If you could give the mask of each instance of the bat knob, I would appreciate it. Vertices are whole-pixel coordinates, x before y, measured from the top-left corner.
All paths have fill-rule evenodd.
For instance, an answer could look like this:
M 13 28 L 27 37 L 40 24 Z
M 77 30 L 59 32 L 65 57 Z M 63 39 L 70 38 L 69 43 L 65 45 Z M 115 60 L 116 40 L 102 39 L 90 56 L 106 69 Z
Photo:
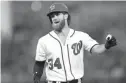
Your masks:
M 110 40 L 112 37 L 111 33 L 110 35 L 109 33 L 106 38 L 106 40 Z

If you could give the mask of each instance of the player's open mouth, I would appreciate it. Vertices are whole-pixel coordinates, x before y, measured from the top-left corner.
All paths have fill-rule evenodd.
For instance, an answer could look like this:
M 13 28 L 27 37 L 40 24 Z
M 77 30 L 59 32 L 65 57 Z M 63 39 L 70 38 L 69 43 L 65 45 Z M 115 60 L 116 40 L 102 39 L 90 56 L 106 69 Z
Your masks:
M 57 24 L 61 21 L 56 21 L 53 23 Z

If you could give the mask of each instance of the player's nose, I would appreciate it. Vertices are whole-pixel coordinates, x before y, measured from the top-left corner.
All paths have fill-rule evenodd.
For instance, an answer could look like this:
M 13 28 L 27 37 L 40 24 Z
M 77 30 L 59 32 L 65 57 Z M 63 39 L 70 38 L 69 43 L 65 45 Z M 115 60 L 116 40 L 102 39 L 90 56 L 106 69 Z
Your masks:
M 52 19 L 53 21 L 57 21 L 58 20 L 58 16 L 56 14 Z

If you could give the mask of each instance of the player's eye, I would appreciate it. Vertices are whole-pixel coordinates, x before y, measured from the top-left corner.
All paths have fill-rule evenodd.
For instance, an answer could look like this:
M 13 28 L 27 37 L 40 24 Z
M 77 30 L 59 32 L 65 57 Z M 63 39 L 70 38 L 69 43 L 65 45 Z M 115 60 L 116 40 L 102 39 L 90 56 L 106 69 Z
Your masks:
M 61 13 L 59 12 L 55 12 L 51 14 L 50 17 L 52 18 L 56 15 L 57 16 Z
M 61 12 L 56 12 L 55 14 L 57 17 L 60 13 Z

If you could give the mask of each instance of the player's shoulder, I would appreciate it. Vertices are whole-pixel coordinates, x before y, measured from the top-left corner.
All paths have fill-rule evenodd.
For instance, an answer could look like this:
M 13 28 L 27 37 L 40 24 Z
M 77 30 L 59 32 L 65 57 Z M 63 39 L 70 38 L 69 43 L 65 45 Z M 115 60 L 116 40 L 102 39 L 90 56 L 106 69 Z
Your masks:
M 44 36 L 40 37 L 38 41 L 42 42 L 46 42 L 46 40 L 50 37 L 49 34 L 49 33 L 45 34 Z
M 87 36 L 89 34 L 87 33 L 82 31 L 76 30 L 76 34 L 84 36 Z

